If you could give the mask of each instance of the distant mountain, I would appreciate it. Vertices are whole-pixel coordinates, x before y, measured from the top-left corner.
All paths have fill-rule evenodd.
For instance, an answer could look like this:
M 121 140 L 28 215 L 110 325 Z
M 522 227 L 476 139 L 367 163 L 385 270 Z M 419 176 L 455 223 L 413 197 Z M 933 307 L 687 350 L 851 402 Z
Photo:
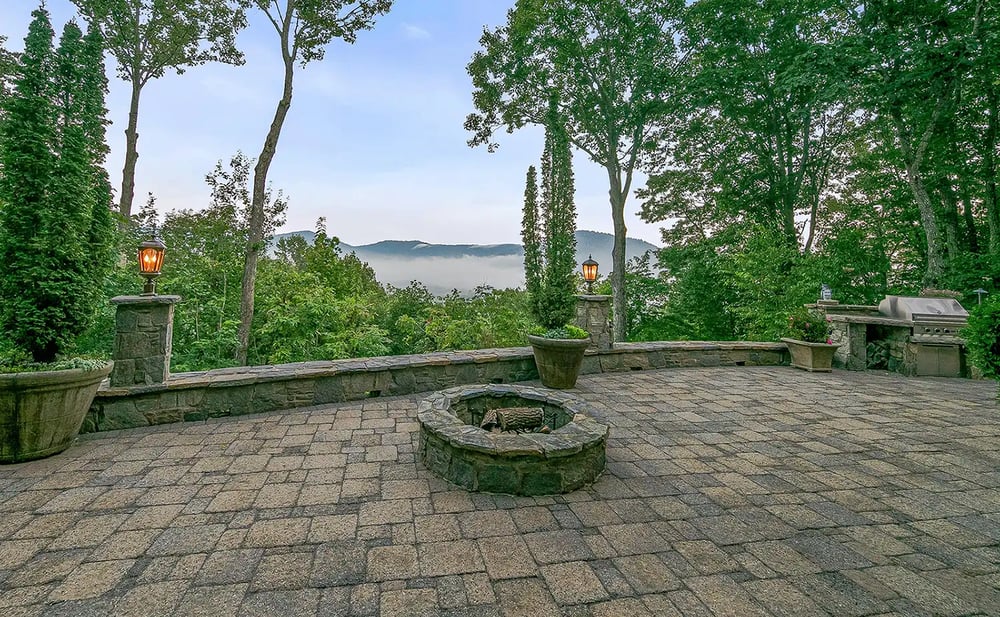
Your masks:
M 456 289 L 463 293 L 469 293 L 481 284 L 500 289 L 524 286 L 523 249 L 517 244 L 476 245 L 468 244 L 431 244 L 418 241 L 398 241 L 389 240 L 361 246 L 340 243 L 344 254 L 354 253 L 361 260 L 371 266 L 380 282 L 398 287 L 405 287 L 414 279 L 420 280 L 433 294 L 442 295 Z M 611 271 L 612 234 L 589 231 L 577 231 L 577 264 L 581 263 L 591 255 L 600 265 L 600 273 L 604 277 Z M 626 251 L 628 259 L 658 248 L 644 241 L 630 238 L 627 242 Z M 310 243 L 314 241 L 315 234 L 310 230 L 275 235 L 275 243 L 283 237 L 300 236 Z
M 523 255 L 522 247 L 516 244 L 477 245 L 469 244 L 432 244 L 416 241 L 385 240 L 373 244 L 357 246 L 341 243 L 344 254 L 354 252 L 364 261 L 364 255 L 376 255 L 384 257 L 430 258 L 496 257 Z
M 342 242 L 341 247 L 344 254 L 355 253 L 363 262 L 379 258 L 434 258 L 457 259 L 465 257 L 523 257 L 522 245 L 513 243 L 486 245 L 466 244 L 432 244 L 414 240 L 405 241 L 395 240 L 385 240 L 376 243 L 364 245 L 352 245 Z M 613 235 L 608 233 L 580 230 L 576 232 L 577 248 L 577 261 L 581 263 L 590 256 L 600 263 L 606 265 L 600 269 L 608 273 L 613 245 Z M 651 250 L 655 251 L 659 248 L 645 241 L 628 237 L 626 244 L 626 253 L 628 259 L 641 255 Z M 302 236 L 309 244 L 313 242 L 315 235 L 313 231 L 297 231 L 275 235 L 274 241 L 275 245 L 281 238 L 295 235 Z
M 577 262 L 581 263 L 591 255 L 601 265 L 600 270 L 604 275 L 611 271 L 612 255 L 614 240 L 613 234 L 584 230 L 578 230 L 576 234 L 577 246 Z M 628 260 L 644 254 L 649 251 L 658 251 L 659 247 L 645 241 L 633 238 L 626 238 L 626 259 Z M 651 263 L 656 264 L 655 257 Z

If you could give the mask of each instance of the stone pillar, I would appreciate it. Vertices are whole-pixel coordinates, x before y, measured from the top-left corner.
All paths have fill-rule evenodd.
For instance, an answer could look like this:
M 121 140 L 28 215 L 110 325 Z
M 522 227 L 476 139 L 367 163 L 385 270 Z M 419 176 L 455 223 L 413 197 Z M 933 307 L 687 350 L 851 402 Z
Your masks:
M 603 295 L 579 295 L 577 302 L 577 310 L 574 325 L 588 331 L 591 335 L 592 342 L 588 350 L 609 350 L 612 346 L 611 325 L 609 319 L 611 304 L 611 296 Z
M 117 296 L 110 301 L 116 306 L 116 328 L 113 353 L 114 367 L 110 377 L 111 387 L 126 387 L 164 383 L 168 379 L 172 342 L 172 325 L 174 304 L 180 300 L 179 296 L 158 295 L 154 296 Z

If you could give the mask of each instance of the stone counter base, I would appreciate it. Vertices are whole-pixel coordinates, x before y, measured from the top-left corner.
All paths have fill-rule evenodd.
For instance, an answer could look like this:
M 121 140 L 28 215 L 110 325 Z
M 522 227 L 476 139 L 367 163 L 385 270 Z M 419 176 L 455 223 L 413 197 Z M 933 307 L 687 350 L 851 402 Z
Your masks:
M 165 384 L 110 389 L 106 383 L 98 393 L 84 423 L 82 433 L 284 410 L 380 396 L 392 396 L 434 391 L 467 384 L 508 383 L 538 379 L 531 348 L 525 347 L 330 361 L 222 369 L 203 372 L 173 374 Z M 788 352 L 784 343 L 720 342 L 617 343 L 613 349 L 587 353 L 580 374 L 666 368 L 726 366 L 772 366 L 788 364 Z

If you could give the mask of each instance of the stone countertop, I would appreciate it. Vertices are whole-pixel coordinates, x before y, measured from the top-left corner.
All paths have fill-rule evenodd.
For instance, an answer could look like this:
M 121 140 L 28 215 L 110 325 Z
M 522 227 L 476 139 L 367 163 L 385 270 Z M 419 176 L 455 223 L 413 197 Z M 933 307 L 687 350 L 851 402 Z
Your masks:
M 899 319 L 877 316 L 851 315 L 845 315 L 833 313 L 828 315 L 831 321 L 836 322 L 859 323 L 897 327 L 910 328 L 913 324 L 908 321 Z

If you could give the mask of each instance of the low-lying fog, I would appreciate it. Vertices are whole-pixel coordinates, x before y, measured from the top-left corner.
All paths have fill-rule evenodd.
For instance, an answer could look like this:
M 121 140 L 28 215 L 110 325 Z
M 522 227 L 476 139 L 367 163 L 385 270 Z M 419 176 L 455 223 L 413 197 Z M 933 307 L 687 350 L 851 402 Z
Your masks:
M 377 279 L 382 283 L 404 288 L 413 280 L 421 281 L 434 295 L 444 295 L 457 288 L 464 295 L 471 293 L 478 285 L 488 285 L 498 289 L 524 286 L 523 257 L 517 256 L 443 258 L 397 258 L 377 256 L 368 256 L 362 259 L 374 269 Z

